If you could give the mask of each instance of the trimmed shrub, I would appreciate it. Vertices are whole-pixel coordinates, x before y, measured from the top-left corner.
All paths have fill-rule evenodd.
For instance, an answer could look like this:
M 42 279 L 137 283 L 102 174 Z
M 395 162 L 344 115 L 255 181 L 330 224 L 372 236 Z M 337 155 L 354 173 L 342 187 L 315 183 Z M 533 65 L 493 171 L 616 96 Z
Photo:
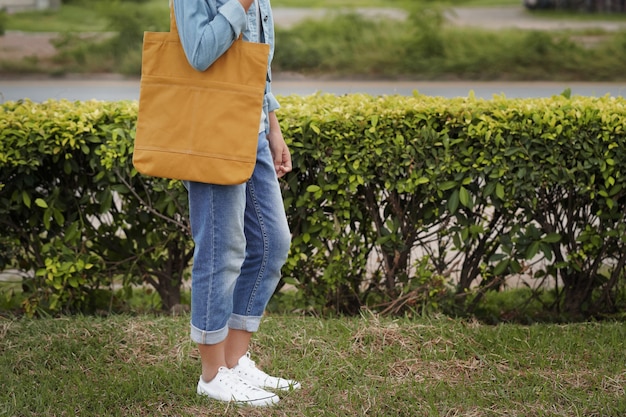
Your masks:
M 441 308 L 441 302 L 453 295 L 457 308 L 466 313 L 480 305 L 482 295 L 506 287 L 513 279 L 539 291 L 547 288 L 555 292 L 546 308 L 569 318 L 596 316 L 623 310 L 626 257 L 626 195 L 621 167 L 626 165 L 626 100 L 617 97 L 590 98 L 562 96 L 543 99 L 448 99 L 416 95 L 412 97 L 352 95 L 340 96 L 281 97 L 280 122 L 292 152 L 294 170 L 281 181 L 293 240 L 283 279 L 295 292 L 280 288 L 275 301 L 296 309 L 356 314 L 362 306 L 393 314 Z M 126 285 L 146 283 L 155 287 L 166 309 L 179 302 L 181 284 L 185 280 L 193 250 L 187 223 L 186 194 L 180 182 L 140 176 L 130 164 L 137 103 L 65 102 L 32 103 L 27 101 L 0 106 L 0 221 L 4 230 L 0 240 L 0 266 L 21 271 L 30 294 L 23 308 L 29 313 L 90 310 L 94 292 L 120 282 Z
M 180 290 L 192 253 L 185 216 L 186 197 L 181 183 L 138 176 L 132 169 L 131 159 L 137 106 L 132 102 L 121 103 L 50 101 L 40 104 L 25 101 L 2 104 L 0 117 L 0 216 L 3 232 L 0 242 L 0 267 L 16 269 L 24 276 L 24 287 L 27 293 L 24 309 L 27 313 L 93 311 L 104 306 L 98 303 L 102 289 L 112 289 L 115 282 L 126 285 L 145 283 L 153 286 L 161 297 L 163 307 L 168 308 L 180 302 Z

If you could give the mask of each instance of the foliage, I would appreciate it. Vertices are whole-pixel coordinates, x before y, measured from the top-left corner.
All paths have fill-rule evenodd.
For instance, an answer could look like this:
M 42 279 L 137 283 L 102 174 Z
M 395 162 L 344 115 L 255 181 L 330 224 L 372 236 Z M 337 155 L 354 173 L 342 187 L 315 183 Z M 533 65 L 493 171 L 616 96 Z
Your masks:
M 12 13 L 6 23 L 6 29 L 9 30 L 27 32 L 47 32 L 52 33 L 56 32 L 60 33 L 75 32 L 100 32 L 106 30 L 104 21 L 96 10 L 94 10 L 94 1 L 90 1 L 89 4 L 83 0 L 77 0 L 67 4 L 64 2 L 61 7 L 53 10 L 34 10 Z
M 63 311 L 92 311 L 100 289 L 112 287 L 115 278 L 127 284 L 144 282 L 152 284 L 162 296 L 165 309 L 176 303 L 191 251 L 186 235 L 188 229 L 181 215 L 185 197 L 178 184 L 137 176 L 131 166 L 132 139 L 136 114 L 136 103 L 69 102 L 65 101 L 39 104 L 26 101 L 5 103 L 1 108 L 0 175 L 0 216 L 3 233 L 0 243 L 0 267 L 17 269 L 24 278 L 24 287 L 28 295 L 22 308 L 29 314 Z
M 626 180 L 619 168 L 626 163 L 626 101 L 615 97 L 586 98 L 564 95 L 546 99 L 448 99 L 416 95 L 412 97 L 352 95 L 338 97 L 330 95 L 280 97 L 282 129 L 291 146 L 294 169 L 282 182 L 286 208 L 293 235 L 292 246 L 277 299 L 305 312 L 354 314 L 364 307 L 391 314 L 410 314 L 443 309 L 464 312 L 478 310 L 483 296 L 506 287 L 512 280 L 527 284 L 534 292 L 551 288 L 553 300 L 543 306 L 567 319 L 623 312 L 626 264 Z M 93 310 L 94 295 L 120 281 L 125 284 L 147 283 L 156 289 L 166 309 L 180 302 L 180 289 L 193 254 L 187 223 L 186 194 L 181 183 L 138 175 L 130 164 L 137 103 L 53 102 L 38 104 L 27 102 L 6 103 L 1 107 L 0 176 L 0 268 L 18 270 L 29 294 L 23 307 L 28 313 Z M 443 303 L 454 294 L 454 304 Z
M 92 7 L 99 11 L 99 17 L 106 19 L 109 34 L 95 34 L 89 35 L 72 33 L 63 35 L 54 41 L 55 46 L 58 52 L 54 60 L 58 72 L 62 69 L 67 72 L 107 72 L 136 75 L 141 73 L 141 51 L 144 32 L 160 30 L 167 26 L 168 16 L 155 13 L 152 9 L 144 7 L 141 1 L 115 3 L 114 7 L 107 1 L 101 0 Z
M 504 286 L 507 277 L 527 277 L 533 285 L 556 285 L 560 294 L 552 308 L 570 317 L 617 310 L 617 283 L 624 279 L 626 231 L 623 224 L 626 200 L 623 177 L 617 168 L 623 165 L 625 103 L 622 99 L 554 97 L 550 99 L 512 100 L 443 99 L 416 95 L 410 98 L 353 95 L 344 97 L 316 96 L 300 99 L 292 96 L 283 101 L 283 129 L 291 139 L 295 170 L 288 178 L 284 193 L 294 235 L 292 254 L 286 267 L 286 275 L 298 278 L 294 284 L 315 301 L 327 300 L 327 306 L 340 311 L 353 311 L 371 300 L 391 302 L 407 293 L 407 285 L 429 270 L 432 277 L 447 277 L 461 299 L 478 284 L 478 294 Z M 419 263 L 425 254 L 429 260 L 427 267 Z
M 602 33 L 592 47 L 579 42 L 582 36 L 569 32 L 502 30 L 488 30 L 451 27 L 445 24 L 441 8 L 430 6 L 414 7 L 405 21 L 386 19 L 372 20 L 357 14 L 340 13 L 323 20 L 308 20 L 289 28 L 276 28 L 277 47 L 273 65 L 274 71 L 287 71 L 308 74 L 326 74 L 368 77 L 408 77 L 412 79 L 529 80 L 620 80 L 624 78 L 619 70 L 626 61 L 626 50 L 618 46 L 623 33 Z
M 477 28 L 460 28 L 447 24 L 444 16 L 445 8 L 457 3 L 421 2 L 397 2 L 392 6 L 403 8 L 407 13 L 408 19 L 368 18 L 355 11 L 353 6 L 365 7 L 377 4 L 347 4 L 345 9 L 339 2 L 322 6 L 331 8 L 324 19 L 308 19 L 293 26 L 276 28 L 276 53 L 273 64 L 275 74 L 281 71 L 342 76 L 425 79 L 518 80 L 577 80 L 588 81 L 623 80 L 626 50 L 623 46 L 624 33 L 595 31 L 590 45 L 588 32 L 572 31 L 556 31 L 484 30 Z M 28 59 L 22 62 L 23 70 L 57 74 L 68 73 L 114 73 L 139 76 L 141 66 L 141 44 L 143 31 L 168 31 L 167 1 L 134 2 L 109 0 L 88 1 L 88 8 L 79 4 L 68 4 L 55 13 L 22 13 L 13 15 L 7 24 L 11 29 L 42 30 L 61 32 L 55 43 L 58 53 L 53 63 L 41 62 L 34 66 Z M 1 63 L 1 72 L 22 72 L 15 64 Z
M 3 9 L 0 9 L 0 36 L 2 36 L 5 34 L 6 30 L 6 25 L 8 18 L 7 12 Z

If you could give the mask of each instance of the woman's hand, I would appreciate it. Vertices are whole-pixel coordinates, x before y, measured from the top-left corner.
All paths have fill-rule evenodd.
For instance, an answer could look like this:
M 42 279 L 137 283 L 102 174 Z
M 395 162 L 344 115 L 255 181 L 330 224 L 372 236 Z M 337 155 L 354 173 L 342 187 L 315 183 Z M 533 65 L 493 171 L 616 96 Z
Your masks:
M 290 152 L 286 144 L 279 124 L 275 112 L 269 112 L 270 133 L 267 135 L 276 173 L 279 178 L 292 170 L 292 164 Z

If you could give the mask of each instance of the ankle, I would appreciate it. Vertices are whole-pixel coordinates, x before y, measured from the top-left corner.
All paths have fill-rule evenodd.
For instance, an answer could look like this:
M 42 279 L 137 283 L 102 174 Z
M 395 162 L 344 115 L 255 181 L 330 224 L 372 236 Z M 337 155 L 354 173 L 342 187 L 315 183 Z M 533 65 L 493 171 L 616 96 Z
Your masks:
M 227 367 L 232 368 L 236 366 L 240 358 L 244 356 L 248 352 L 252 333 L 243 330 L 235 329 L 229 329 L 228 335 L 225 341 L 224 354 Z
M 238 365 L 241 358 L 242 357 L 246 355 L 245 351 L 243 355 L 236 354 L 231 356 L 233 357 L 227 357 L 226 360 L 226 364 L 229 369 L 232 369 Z
M 209 382 L 215 378 L 220 368 L 226 366 L 224 349 L 225 345 L 224 341 L 216 344 L 198 344 L 198 347 L 201 359 L 202 372 L 201 377 L 204 382 Z
M 225 365 L 223 365 L 215 367 L 211 366 L 211 367 L 206 366 L 208 367 L 203 366 L 202 369 L 201 379 L 205 382 L 207 383 L 212 381 L 217 375 L 220 367 Z

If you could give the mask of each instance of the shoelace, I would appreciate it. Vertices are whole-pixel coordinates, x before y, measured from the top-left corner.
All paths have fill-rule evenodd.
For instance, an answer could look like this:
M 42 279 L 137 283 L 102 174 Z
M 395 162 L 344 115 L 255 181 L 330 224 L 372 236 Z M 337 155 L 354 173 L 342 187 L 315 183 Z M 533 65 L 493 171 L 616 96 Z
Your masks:
M 245 400 L 251 398 L 251 392 L 256 392 L 261 391 L 244 380 L 238 376 L 229 369 L 227 369 L 222 373 L 220 373 L 220 377 L 222 382 L 231 389 L 234 395 L 243 397 L 241 398 L 236 398 L 239 400 Z
M 250 369 L 255 371 L 255 373 L 265 379 L 269 378 L 269 375 L 263 371 L 257 368 L 256 365 L 255 361 L 251 360 L 249 356 L 247 356 L 247 361 L 245 361 L 246 368 L 250 368 Z

